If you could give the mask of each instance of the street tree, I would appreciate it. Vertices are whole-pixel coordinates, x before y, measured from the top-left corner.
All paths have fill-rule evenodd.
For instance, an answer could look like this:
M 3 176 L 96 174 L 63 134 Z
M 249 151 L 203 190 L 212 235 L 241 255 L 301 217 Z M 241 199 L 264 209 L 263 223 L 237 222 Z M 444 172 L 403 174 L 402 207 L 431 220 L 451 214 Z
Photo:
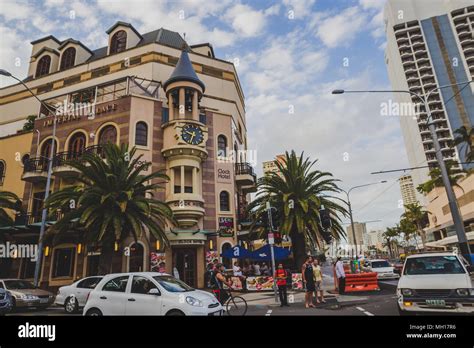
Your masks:
M 340 240 L 346 236 L 342 225 L 341 216 L 346 216 L 345 201 L 333 195 L 341 192 L 337 181 L 331 173 L 313 169 L 316 162 L 304 157 L 304 152 L 299 156 L 292 150 L 291 154 L 287 152 L 282 163 L 276 162 L 278 173 L 271 173 L 259 179 L 257 186 L 258 191 L 255 200 L 250 203 L 248 208 L 254 220 L 250 228 L 254 231 L 266 232 L 256 223 L 266 212 L 267 201 L 278 211 L 280 231 L 282 235 L 288 235 L 291 239 L 291 246 L 295 262 L 295 267 L 299 268 L 303 263 L 310 246 L 314 243 L 321 250 L 324 241 L 329 244 L 332 239 Z M 323 207 L 329 211 L 330 228 L 324 229 L 321 220 L 320 210 Z
M 71 226 L 82 231 L 85 243 L 91 243 L 101 245 L 101 254 L 99 262 L 99 270 L 102 274 L 110 272 L 114 242 L 120 243 L 131 235 L 136 242 L 146 229 L 157 239 L 168 245 L 164 227 L 166 220 L 174 222 L 172 210 L 166 203 L 154 198 L 157 191 L 162 189 L 162 185 L 169 180 L 164 171 L 148 172 L 151 162 L 142 161 L 142 155 L 136 156 L 136 147 L 129 150 L 127 145 L 105 144 L 99 154 L 95 152 L 86 153 L 78 160 L 71 160 L 66 163 L 77 170 L 79 174 L 76 178 L 78 184 L 64 188 L 52 194 L 46 202 L 46 207 L 53 211 L 61 211 L 64 215 L 57 223 L 50 227 L 48 233 L 56 237 L 70 230 Z

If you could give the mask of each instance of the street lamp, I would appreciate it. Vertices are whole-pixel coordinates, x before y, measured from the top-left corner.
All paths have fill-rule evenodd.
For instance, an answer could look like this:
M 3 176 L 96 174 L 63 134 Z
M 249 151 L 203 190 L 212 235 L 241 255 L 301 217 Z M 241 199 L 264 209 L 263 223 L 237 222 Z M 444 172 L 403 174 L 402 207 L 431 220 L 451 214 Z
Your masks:
M 384 179 L 383 181 L 359 185 L 352 187 L 348 190 L 347 191 L 342 189 L 341 190 L 346 194 L 347 198 L 347 203 L 349 211 L 351 228 L 352 230 L 352 234 L 355 247 L 356 256 L 358 255 L 357 244 L 355 230 L 354 226 L 352 210 L 350 200 L 350 192 L 355 189 L 364 187 L 388 182 Z
M 45 191 L 44 199 L 43 204 L 41 224 L 38 245 L 37 259 L 35 264 L 34 285 L 37 286 L 39 285 L 39 279 L 41 268 L 42 259 L 43 253 L 43 238 L 45 233 L 46 225 L 47 214 L 47 210 L 44 204 L 49 196 L 50 186 L 51 186 L 52 168 L 53 158 L 55 150 L 56 122 L 56 112 L 51 109 L 48 105 L 38 98 L 36 94 L 21 80 L 16 77 L 9 72 L 3 69 L 0 69 L 0 75 L 12 78 L 16 80 L 21 84 L 39 101 L 41 105 L 45 107 L 49 114 L 51 114 L 54 116 L 53 125 L 52 140 L 48 162 L 48 168 Z
M 449 178 L 445 162 L 444 161 L 437 135 L 435 127 L 433 122 L 429 122 L 432 116 L 428 103 L 428 100 L 432 93 L 439 90 L 451 87 L 463 85 L 465 87 L 474 81 L 472 80 L 460 83 L 441 86 L 431 90 L 424 96 L 408 90 L 349 90 L 337 89 L 332 91 L 332 94 L 357 93 L 402 93 L 409 94 L 418 98 L 423 104 L 427 113 L 426 125 L 428 125 L 434 145 L 436 158 L 440 169 L 443 183 L 444 184 L 448 200 L 448 203 L 453 220 L 458 239 L 459 246 L 462 256 L 463 254 L 470 264 L 471 263 L 470 250 L 464 227 L 464 223 L 461 217 L 455 195 L 451 184 Z

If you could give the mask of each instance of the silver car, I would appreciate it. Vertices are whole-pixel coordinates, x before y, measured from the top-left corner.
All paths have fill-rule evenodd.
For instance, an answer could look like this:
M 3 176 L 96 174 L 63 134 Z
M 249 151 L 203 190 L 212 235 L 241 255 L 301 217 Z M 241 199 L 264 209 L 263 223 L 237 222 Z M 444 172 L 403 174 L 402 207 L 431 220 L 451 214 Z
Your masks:
M 0 279 L 0 287 L 8 291 L 12 295 L 13 301 L 13 309 L 18 308 L 45 308 L 51 305 L 54 301 L 54 295 L 50 292 L 36 287 L 30 282 L 25 280 L 17 279 Z

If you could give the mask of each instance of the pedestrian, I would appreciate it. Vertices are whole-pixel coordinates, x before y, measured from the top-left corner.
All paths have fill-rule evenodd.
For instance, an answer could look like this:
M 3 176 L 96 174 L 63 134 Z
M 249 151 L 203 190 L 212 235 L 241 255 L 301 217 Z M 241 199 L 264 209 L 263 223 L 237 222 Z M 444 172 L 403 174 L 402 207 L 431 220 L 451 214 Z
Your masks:
M 274 276 L 275 277 L 278 289 L 280 301 L 280 305 L 281 307 L 285 306 L 289 306 L 287 298 L 287 273 L 285 269 L 283 268 L 283 264 L 279 263 Z
M 261 268 L 259 264 L 257 263 L 255 263 L 253 268 L 254 272 L 255 277 L 256 276 L 260 276 L 261 274 Z
M 243 274 L 241 267 L 240 268 L 238 261 L 234 262 L 233 271 L 233 276 L 239 278 L 240 281 L 242 286 L 242 290 L 246 290 L 246 278 Z
M 320 263 L 318 259 L 316 259 L 314 263 L 313 269 L 315 282 L 315 294 L 316 302 L 317 304 L 322 303 L 327 303 L 324 299 L 324 292 L 322 288 L 323 277 L 321 268 Z
M 270 274 L 269 269 L 265 262 L 263 262 L 260 271 L 263 276 L 269 276 Z
M 340 295 L 343 295 L 345 291 L 345 273 L 343 263 L 340 256 L 339 258 L 338 256 L 335 266 L 336 276 L 338 280 L 338 284 L 339 292 Z
M 313 269 L 313 264 L 314 260 L 312 256 L 308 256 L 305 262 L 302 267 L 302 276 L 303 284 L 306 288 L 305 301 L 305 308 L 315 307 L 312 301 L 313 293 L 315 290 L 314 274 Z

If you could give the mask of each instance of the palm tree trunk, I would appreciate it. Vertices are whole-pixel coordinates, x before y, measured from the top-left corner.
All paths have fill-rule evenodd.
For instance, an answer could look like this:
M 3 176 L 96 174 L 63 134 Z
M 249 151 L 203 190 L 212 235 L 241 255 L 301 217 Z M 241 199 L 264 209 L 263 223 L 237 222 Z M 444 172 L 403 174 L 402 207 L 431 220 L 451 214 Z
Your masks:
M 99 275 L 105 275 L 111 273 L 112 273 L 112 269 L 114 252 L 114 248 L 113 244 L 109 243 L 104 243 L 101 248 L 101 253 L 99 259 L 99 264 L 98 269 Z
M 290 232 L 291 244 L 294 260 L 294 265 L 296 270 L 300 270 L 305 260 L 306 256 L 306 245 L 304 235 L 303 233 L 299 233 L 296 228 L 292 228 Z
M 423 251 L 425 249 L 426 237 L 424 232 L 419 223 L 417 223 L 417 226 L 418 232 L 421 238 L 422 242 L 422 247 Z

